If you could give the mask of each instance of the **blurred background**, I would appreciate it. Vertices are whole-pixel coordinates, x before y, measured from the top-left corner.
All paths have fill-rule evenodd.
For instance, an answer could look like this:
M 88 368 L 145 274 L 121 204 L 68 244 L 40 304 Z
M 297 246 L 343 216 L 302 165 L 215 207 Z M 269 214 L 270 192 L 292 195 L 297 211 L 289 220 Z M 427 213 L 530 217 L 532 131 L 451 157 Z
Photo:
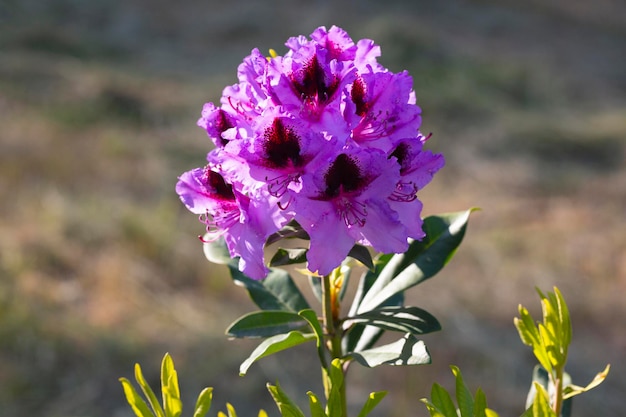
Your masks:
M 286 38 L 336 24 L 347 30 L 354 40 L 370 37 L 382 46 L 381 62 L 395 72 L 409 69 L 424 117 L 423 132 L 434 132 L 429 147 L 446 155 L 448 165 L 422 193 L 426 214 L 483 208 L 472 216 L 466 239 L 450 265 L 440 275 L 409 292 L 409 303 L 425 308 L 439 318 L 445 330 L 425 337 L 434 364 L 425 367 L 352 369 L 350 399 L 359 406 L 371 390 L 390 390 L 375 416 L 427 416 L 419 398 L 428 396 L 432 382 L 453 387 L 449 364 L 458 364 L 471 388 L 483 387 L 490 405 L 504 417 L 521 415 L 535 358 L 519 340 L 513 322 L 519 302 L 541 315 L 535 286 L 547 291 L 557 284 L 570 306 L 575 331 L 568 370 L 577 384 L 584 385 L 610 361 L 613 367 L 605 384 L 574 401 L 574 416 L 624 416 L 623 395 L 626 391 L 626 49 L 626 3 L 616 0 L 445 1 L 387 0 L 244 1 L 188 0 L 0 0 L 0 416 L 130 417 L 118 379 L 132 376 L 134 362 L 140 362 L 154 385 L 163 353 L 171 352 L 177 366 L 188 413 L 201 387 L 215 386 L 214 414 L 229 400 L 243 416 L 255 414 L 259 407 L 278 415 L 263 384 L 277 380 L 303 404 L 306 390 L 322 391 L 314 362 L 312 345 L 262 360 L 242 379 L 237 368 L 257 342 L 227 340 L 223 329 L 240 315 L 255 308 L 242 289 L 234 287 L 223 269 L 205 261 L 197 236 L 203 227 L 180 203 L 173 189 L 179 173 L 203 164 L 210 142 L 196 123 L 204 102 L 219 100 L 223 86 L 236 82 L 236 67 L 252 48 L 284 50 Z

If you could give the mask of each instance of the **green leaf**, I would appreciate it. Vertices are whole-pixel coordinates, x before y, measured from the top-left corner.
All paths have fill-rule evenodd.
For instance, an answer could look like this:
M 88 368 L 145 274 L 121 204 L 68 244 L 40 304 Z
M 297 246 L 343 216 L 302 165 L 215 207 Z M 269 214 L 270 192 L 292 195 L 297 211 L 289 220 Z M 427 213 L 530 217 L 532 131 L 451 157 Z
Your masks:
M 573 385 L 569 385 L 564 388 L 564 394 L 563 398 L 568 399 L 575 396 L 588 391 L 596 387 L 602 383 L 608 375 L 610 368 L 610 364 L 608 364 L 603 371 L 597 374 L 594 378 L 588 385 L 584 387 Z
M 316 314 L 313 310 L 307 309 L 299 312 L 298 314 L 308 322 L 315 335 L 317 352 L 323 367 L 326 367 L 326 363 L 324 341 L 324 336 L 322 327 Z
M 472 209 L 463 212 L 429 217 L 424 220 L 424 229 L 426 236 L 421 242 L 413 241 L 405 254 L 396 255 L 390 260 L 366 295 L 358 308 L 357 313 L 363 313 L 376 308 L 395 295 L 424 281 L 439 272 L 450 260 L 463 239 Z M 390 272 L 384 271 L 389 268 Z
M 154 417 L 154 415 L 149 409 L 147 404 L 141 397 L 136 390 L 132 385 L 128 379 L 124 378 L 120 378 L 119 380 L 122 384 L 125 396 L 129 404 L 137 417 Z
M 269 246 L 277 242 L 282 239 L 292 239 L 296 238 L 298 239 L 309 240 L 309 236 L 295 220 L 292 220 L 279 231 L 270 235 L 266 241 L 265 246 Z
M 387 330 L 396 331 L 413 334 L 424 334 L 436 331 L 441 330 L 441 326 L 437 319 L 425 310 L 415 307 L 390 306 L 376 309 L 345 319 L 353 323 L 359 323 L 377 327 Z
M 161 372 L 162 396 L 164 409 L 166 417 L 179 417 L 182 413 L 182 403 L 180 397 L 180 393 L 177 374 L 173 361 L 170 355 L 166 353 L 162 361 Z
M 285 311 L 275 311 L 265 310 L 246 314 L 230 325 L 226 332 L 228 336 L 240 338 L 267 337 L 285 333 L 293 330 L 297 330 L 307 325 L 307 321 L 296 313 Z
M 254 280 L 246 276 L 233 266 L 229 265 L 232 278 L 235 284 L 242 286 L 247 290 L 251 298 L 260 309 L 265 310 L 278 310 L 296 312 L 309 308 L 308 303 L 290 276 L 286 271 L 278 269 L 273 269 L 264 280 L 260 281 Z
M 456 407 L 450 395 L 440 384 L 434 383 L 431 389 L 431 399 L 432 405 L 436 408 L 438 412 L 447 417 L 457 417 Z
M 346 322 L 344 325 L 345 334 L 342 341 L 344 352 L 360 351 L 370 349 L 374 345 L 384 332 L 381 328 Z M 378 278 L 380 273 L 390 261 L 394 255 L 388 254 L 377 255 L 374 261 L 375 271 L 369 270 L 362 275 L 348 315 L 354 317 L 363 298 L 369 291 Z M 400 293 L 385 302 L 382 306 L 400 306 L 404 304 L 404 294 Z
M 320 402 L 318 398 L 315 394 L 308 390 L 307 394 L 309 398 L 309 404 L 311 413 L 311 417 L 328 417 L 324 410 L 324 407 Z
M 293 331 L 286 334 L 277 335 L 264 340 L 240 366 L 240 374 L 241 376 L 245 375 L 250 366 L 256 361 L 262 358 L 278 352 L 316 339 L 315 334 L 305 334 L 295 331 Z
M 366 417 L 380 402 L 386 395 L 388 393 L 385 391 L 381 391 L 375 392 L 370 393 L 367 400 L 357 417 Z
M 550 406 L 548 395 L 544 388 L 536 382 L 534 383 L 537 394 L 534 400 L 531 408 L 532 410 L 532 417 L 557 417 L 555 413 Z
M 267 383 L 267 388 L 274 400 L 280 412 L 282 417 L 305 417 L 302 411 L 291 400 L 281 388 L 278 383 L 274 386 Z
M 226 403 L 227 413 L 228 413 L 228 417 L 237 417 L 237 414 L 235 409 L 233 405 L 229 403 Z
M 395 342 L 385 345 L 358 352 L 353 352 L 348 355 L 362 365 L 368 367 L 373 367 L 385 364 L 390 365 L 418 365 L 431 363 L 430 355 L 426 347 L 422 341 L 417 340 L 414 336 L 407 334 L 401 339 Z
M 195 405 L 193 417 L 205 417 L 209 410 L 212 404 L 212 398 L 213 388 L 206 388 L 202 390 L 198 397 Z
M 208 234 L 203 237 L 203 251 L 205 256 L 210 262 L 218 264 L 223 264 L 225 265 L 232 264 L 236 265 L 237 260 L 231 258 L 230 253 L 226 245 L 224 238 L 222 237 L 212 240 Z
M 135 378 L 142 390 L 146 398 L 147 398 L 156 417 L 165 417 L 164 411 L 158 401 L 156 396 L 151 388 L 148 384 L 144 377 L 139 364 L 135 364 Z
M 469 390 L 465 384 L 461 373 L 459 368 L 455 366 L 451 366 L 452 371 L 455 377 L 456 398 L 460 414 L 461 417 L 472 417 L 474 409 L 474 400 Z
M 331 389 L 328 398 L 327 410 L 330 417 L 333 417 L 337 415 L 341 416 L 342 404 L 342 388 L 344 384 L 344 376 L 341 361 L 336 358 L 332 361 L 329 373 L 329 377 L 331 385 Z
M 305 263 L 306 261 L 306 254 L 308 250 L 305 248 L 278 248 L 276 252 L 269 262 L 269 266 L 273 267 Z
M 366 247 L 356 244 L 358 245 L 354 245 L 348 254 L 348 256 L 354 258 L 360 262 L 370 270 L 374 270 L 374 264 L 371 255 L 369 251 Z
M 486 413 L 487 405 L 486 397 L 482 389 L 478 388 L 475 396 L 474 397 L 474 404 L 473 417 L 486 417 Z

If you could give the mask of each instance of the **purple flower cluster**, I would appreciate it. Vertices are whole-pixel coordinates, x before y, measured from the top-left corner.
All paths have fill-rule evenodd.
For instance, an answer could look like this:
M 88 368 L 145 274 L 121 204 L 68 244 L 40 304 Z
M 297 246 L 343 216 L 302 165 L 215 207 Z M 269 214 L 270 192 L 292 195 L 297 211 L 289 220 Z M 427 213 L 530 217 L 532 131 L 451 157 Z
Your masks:
M 394 74 L 377 62 L 381 47 L 366 38 L 355 43 L 344 30 L 334 26 L 328 30 L 324 27 L 317 28 L 308 39 L 302 35 L 287 40 L 288 52 L 283 56 L 264 56 L 255 48 L 238 68 L 238 83 L 224 88 L 219 107 L 212 103 L 205 104 L 198 125 L 205 129 L 216 147 L 208 153 L 206 166 L 189 171 L 180 176 L 176 191 L 189 210 L 199 215 L 211 237 L 223 236 L 232 257 L 240 257 L 239 268 L 251 278 L 262 279 L 267 273 L 263 252 L 266 239 L 293 219 L 309 234 L 310 244 L 307 256 L 308 270 L 326 275 L 342 262 L 356 242 L 386 253 L 407 251 L 409 238 L 419 239 L 423 237 L 421 213 L 422 205 L 415 195 L 444 164 L 443 156 L 423 149 L 427 137 L 420 133 L 421 111 L 417 105 L 411 78 L 406 71 Z

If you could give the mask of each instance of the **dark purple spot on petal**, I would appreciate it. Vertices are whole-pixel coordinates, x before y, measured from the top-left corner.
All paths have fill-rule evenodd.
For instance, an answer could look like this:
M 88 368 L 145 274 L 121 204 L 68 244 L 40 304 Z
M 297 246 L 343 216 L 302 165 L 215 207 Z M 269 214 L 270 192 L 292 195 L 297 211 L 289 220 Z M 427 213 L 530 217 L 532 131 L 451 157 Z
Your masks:
M 328 102 L 338 88 L 339 84 L 339 77 L 332 75 L 327 79 L 324 69 L 320 64 L 316 54 L 309 61 L 298 73 L 291 76 L 292 82 L 296 90 L 301 97 L 306 100 L 317 100 L 318 104 Z
M 229 141 L 223 138 L 222 138 L 221 134 L 227 130 L 234 127 L 234 126 L 229 119 L 226 113 L 223 109 L 219 109 L 214 122 L 215 129 L 216 129 L 219 135 L 217 139 L 221 146 L 225 146 Z
M 342 192 L 351 192 L 356 191 L 364 184 L 365 180 L 357 163 L 353 158 L 345 154 L 340 154 L 335 160 L 326 173 L 324 177 L 326 187 L 324 194 L 328 197 L 336 197 Z
M 389 157 L 394 157 L 397 159 L 400 166 L 400 173 L 403 175 L 406 170 L 410 168 L 410 163 L 409 159 L 410 153 L 410 145 L 405 142 L 401 142 L 394 150 Z
M 226 183 L 222 175 L 214 171 L 207 167 L 202 178 L 202 181 L 209 192 L 216 198 L 233 201 L 235 200 L 235 196 L 232 189 L 232 185 Z
M 271 166 L 277 168 L 284 168 L 289 166 L 290 161 L 293 166 L 300 166 L 303 162 L 302 156 L 300 155 L 301 149 L 298 135 L 294 132 L 292 128 L 285 126 L 280 118 L 276 118 L 273 122 L 271 126 L 266 129 L 264 133 L 264 138 L 263 147 L 266 155 L 266 159 Z
M 369 109 L 369 105 L 365 100 L 365 87 L 361 78 L 357 77 L 352 86 L 351 94 L 351 98 L 353 102 L 356 106 L 356 114 L 362 117 L 366 115 Z

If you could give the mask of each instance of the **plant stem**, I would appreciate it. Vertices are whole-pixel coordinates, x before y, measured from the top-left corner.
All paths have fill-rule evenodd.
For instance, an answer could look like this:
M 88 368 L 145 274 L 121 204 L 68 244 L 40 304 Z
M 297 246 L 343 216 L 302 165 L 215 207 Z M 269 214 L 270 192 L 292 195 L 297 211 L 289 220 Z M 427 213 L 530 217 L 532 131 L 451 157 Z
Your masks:
M 327 348 L 331 354 L 331 359 L 342 358 L 341 336 L 341 329 L 339 325 L 339 300 L 338 295 L 340 289 L 331 282 L 331 275 L 335 278 L 340 271 L 338 269 L 329 275 L 325 275 L 322 279 L 322 305 L 323 323 L 327 337 Z M 338 392 L 340 399 L 340 410 L 328 410 L 330 417 L 347 417 L 347 407 L 345 381 L 345 372 L 343 369 L 344 375 L 344 382 L 338 387 L 334 387 Z M 333 388 L 330 378 L 331 368 L 332 364 L 328 364 L 328 369 L 322 369 L 325 394 L 327 401 Z
M 556 375 L 556 380 L 554 381 L 555 387 L 555 397 L 554 410 L 557 417 L 560 417 L 562 409 L 563 403 L 563 387 L 564 367 L 562 366 L 555 367 Z

